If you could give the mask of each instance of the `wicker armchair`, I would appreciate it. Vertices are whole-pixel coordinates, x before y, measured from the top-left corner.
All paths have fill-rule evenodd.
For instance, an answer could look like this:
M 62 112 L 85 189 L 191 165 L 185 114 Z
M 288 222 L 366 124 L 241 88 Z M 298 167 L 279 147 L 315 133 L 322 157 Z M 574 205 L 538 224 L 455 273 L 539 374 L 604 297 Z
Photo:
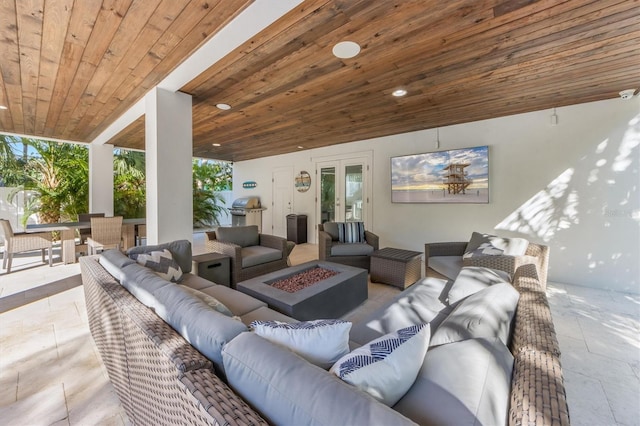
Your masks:
M 91 237 L 87 237 L 87 243 L 89 255 L 96 254 L 98 250 L 103 250 L 111 248 L 120 249 L 122 242 L 122 226 L 123 216 L 117 216 L 115 217 L 91 217 Z
M 536 266 L 538 280 L 543 289 L 546 289 L 548 269 L 549 251 L 550 247 L 530 242 L 525 255 L 521 256 L 495 255 L 479 256 L 462 260 L 462 266 L 481 266 L 504 271 L 508 273 L 513 277 L 518 268 L 523 265 L 532 264 Z M 442 243 L 429 243 L 425 244 L 425 272 L 427 276 L 442 275 L 429 267 L 429 258 L 439 256 L 453 256 L 462 258 L 468 243 L 469 242 L 444 242 Z
M 341 243 L 337 242 L 337 237 L 333 236 L 325 230 L 323 224 L 318 224 L 318 235 L 319 257 L 320 260 L 343 264 L 369 270 L 370 268 L 370 253 L 365 255 L 338 255 L 334 253 L 332 255 L 332 249 Z M 366 244 L 373 248 L 368 251 L 372 252 L 379 249 L 379 237 L 375 234 L 369 231 L 365 231 Z
M 45 249 L 48 249 L 49 266 L 52 266 L 52 243 L 51 234 L 46 232 L 36 233 L 21 233 L 15 234 L 9 221 L 4 219 L 0 219 L 0 225 L 3 232 L 4 244 L 3 269 L 7 269 L 7 274 L 11 272 L 11 268 L 13 256 L 16 253 L 26 252 L 36 250 L 41 250 L 43 264 L 45 261 Z
M 272 235 L 258 233 L 256 225 L 251 226 L 229 227 L 221 227 L 216 231 L 206 233 L 207 237 L 206 246 L 209 252 L 221 253 L 230 257 L 231 263 L 231 285 L 235 288 L 236 283 L 282 269 L 287 267 L 287 243 L 286 239 Z M 267 256 L 276 258 L 260 263 L 255 263 L 247 258 L 254 255 L 262 256 L 267 252 L 271 252 Z M 234 237 L 229 238 L 230 234 Z M 279 257 L 276 252 L 280 253 Z
M 105 217 L 105 213 L 79 213 L 78 216 L 78 222 L 90 222 L 92 217 Z M 79 229 L 80 244 L 86 244 L 86 240 L 91 236 L 91 229 Z

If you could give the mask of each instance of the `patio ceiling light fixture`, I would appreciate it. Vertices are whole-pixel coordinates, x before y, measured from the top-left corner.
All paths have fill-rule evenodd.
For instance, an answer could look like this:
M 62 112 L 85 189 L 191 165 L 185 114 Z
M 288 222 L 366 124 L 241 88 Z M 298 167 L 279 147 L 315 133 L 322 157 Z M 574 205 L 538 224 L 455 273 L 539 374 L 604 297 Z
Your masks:
M 352 58 L 358 55 L 361 49 L 359 45 L 352 41 L 343 41 L 338 43 L 333 47 L 332 51 L 335 56 L 342 59 L 347 59 Z
M 220 147 L 222 145 L 219 143 L 213 143 L 212 146 L 216 147 Z
M 392 96 L 397 97 L 402 97 L 406 95 L 407 94 L 407 90 L 403 89 L 397 89 L 392 92 Z
M 216 107 L 221 110 L 227 110 L 231 109 L 231 106 L 229 104 L 223 103 L 219 103 L 215 105 L 217 106 Z
M 4 105 L 0 105 L 0 110 L 7 110 L 8 108 L 8 107 Z

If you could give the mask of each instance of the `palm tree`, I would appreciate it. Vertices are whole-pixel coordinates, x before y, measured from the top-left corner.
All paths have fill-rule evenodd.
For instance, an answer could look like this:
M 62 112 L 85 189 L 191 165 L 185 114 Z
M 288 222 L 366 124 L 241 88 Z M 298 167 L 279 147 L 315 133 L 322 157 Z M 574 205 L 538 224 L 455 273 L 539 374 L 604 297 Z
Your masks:
M 146 189 L 145 166 L 145 153 L 118 149 L 114 153 L 114 213 L 129 218 L 141 218 L 146 216 Z
M 230 163 L 214 162 L 214 161 L 194 159 L 193 164 L 193 221 L 194 227 L 205 227 L 213 225 L 219 225 L 221 213 L 228 214 L 227 210 L 223 205 L 224 200 L 219 191 L 231 188 L 231 175 L 232 169 Z

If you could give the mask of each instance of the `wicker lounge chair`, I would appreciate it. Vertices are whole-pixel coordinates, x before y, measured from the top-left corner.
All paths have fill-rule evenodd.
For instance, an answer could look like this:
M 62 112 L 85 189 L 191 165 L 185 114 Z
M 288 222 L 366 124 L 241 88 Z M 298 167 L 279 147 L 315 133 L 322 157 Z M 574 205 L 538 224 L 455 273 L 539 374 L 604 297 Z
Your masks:
M 45 262 L 45 249 L 48 249 L 49 266 L 52 266 L 52 243 L 51 234 L 46 232 L 34 233 L 21 233 L 15 234 L 9 221 L 4 219 L 0 219 L 0 225 L 2 228 L 4 236 L 4 245 L 3 268 L 7 270 L 7 274 L 11 272 L 11 268 L 13 256 L 16 253 L 26 252 L 36 250 L 42 250 L 42 261 Z

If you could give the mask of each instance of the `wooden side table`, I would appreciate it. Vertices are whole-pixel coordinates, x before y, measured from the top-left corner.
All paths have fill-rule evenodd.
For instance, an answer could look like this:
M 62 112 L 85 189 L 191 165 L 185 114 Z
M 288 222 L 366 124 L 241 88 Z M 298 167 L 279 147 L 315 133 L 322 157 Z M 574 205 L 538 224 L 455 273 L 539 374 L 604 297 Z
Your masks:
M 230 286 L 231 281 L 230 272 L 230 258 L 222 253 L 208 253 L 192 256 L 192 269 L 191 273 L 199 276 L 205 279 L 220 285 Z
M 370 257 L 370 278 L 371 282 L 379 282 L 395 286 L 401 289 L 405 289 L 418 281 L 421 277 L 421 257 L 422 253 L 408 250 L 393 248 L 383 248 L 372 253 Z

